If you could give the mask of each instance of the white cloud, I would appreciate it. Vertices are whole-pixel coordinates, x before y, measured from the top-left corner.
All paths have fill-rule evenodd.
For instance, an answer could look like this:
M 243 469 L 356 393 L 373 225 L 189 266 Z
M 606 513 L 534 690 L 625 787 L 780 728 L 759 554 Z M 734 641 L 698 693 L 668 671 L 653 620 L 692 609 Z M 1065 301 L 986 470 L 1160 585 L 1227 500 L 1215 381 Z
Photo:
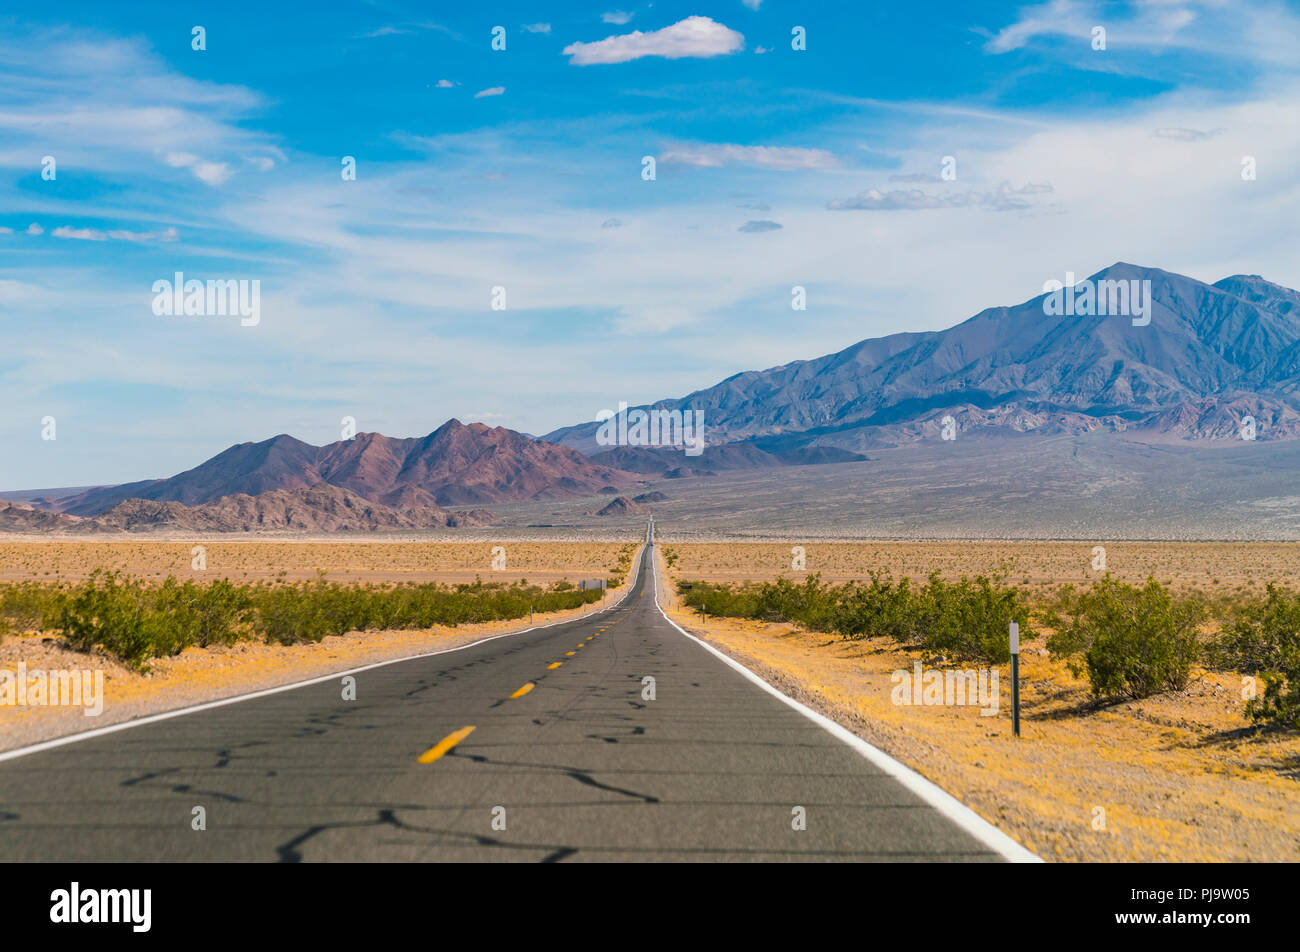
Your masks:
M 758 11 L 763 0 L 742 0 L 744 5 L 754 11 Z
M 1033 206 L 1023 196 L 1052 193 L 1051 184 L 1028 183 L 1016 189 L 1004 181 L 991 191 L 970 190 L 962 192 L 928 193 L 920 189 L 898 189 L 886 191 L 870 189 L 850 198 L 833 200 L 826 205 L 829 210 L 924 210 L 967 207 L 984 207 L 999 211 L 1027 209 Z
M 174 242 L 180 239 L 176 227 L 170 227 L 160 232 L 133 232 L 126 230 L 109 230 L 108 237 L 115 240 L 124 240 L 137 242 L 155 240 L 165 242 Z
M 136 232 L 120 229 L 105 231 L 89 228 L 76 228 L 69 226 L 59 226 L 50 233 L 53 237 L 64 239 L 95 241 L 120 240 L 134 242 L 152 241 L 173 242 L 180 238 L 176 227 L 170 227 L 162 231 L 152 232 Z
M 106 241 L 109 237 L 103 232 L 95 229 L 83 228 L 74 228 L 67 226 L 61 226 L 55 228 L 51 233 L 53 237 L 64 239 L 72 239 L 94 241 Z
M 786 171 L 836 168 L 841 164 L 834 154 L 825 150 L 795 147 L 746 146 L 731 144 L 688 144 L 675 147 L 662 154 L 659 161 L 665 164 L 680 164 L 698 167 L 718 167 L 733 163 L 751 165 L 765 169 Z
M 694 57 L 704 58 L 733 53 L 745 48 L 743 35 L 707 17 L 691 16 L 668 27 L 650 32 L 635 31 L 629 34 L 611 36 L 592 43 L 575 42 L 564 48 L 563 55 L 570 55 L 570 63 L 576 65 L 610 64 L 626 62 L 649 56 L 656 56 L 671 59 Z
M 1004 28 L 988 41 L 985 48 L 990 52 L 1003 53 L 1026 46 L 1030 40 L 1043 35 L 1062 35 L 1089 36 L 1091 27 L 1097 23 L 1095 17 L 1088 15 L 1086 5 L 1075 0 L 1050 0 L 1050 2 L 1022 9 L 1020 19 Z
M 1182 127 L 1158 128 L 1152 133 L 1156 137 L 1170 139 L 1177 141 L 1188 142 L 1200 141 L 1212 138 L 1224 130 L 1217 129 L 1206 131 Z
M 549 34 L 553 31 L 550 23 L 535 23 L 522 26 L 526 32 L 538 34 Z
M 30 235 L 37 236 L 44 234 L 44 229 L 37 223 L 31 223 L 26 230 L 26 233 Z
M 1106 29 L 1107 48 L 1163 52 L 1181 50 L 1295 69 L 1300 19 L 1283 4 L 1232 2 L 1221 0 L 1140 0 L 1128 7 L 1089 0 L 1052 0 L 1021 8 L 1017 20 L 990 37 L 984 48 L 988 53 L 1001 54 L 1026 47 L 1038 37 L 1068 37 L 1076 40 L 1077 64 L 1095 68 L 1121 69 L 1114 60 L 1101 67 L 1098 57 L 1104 55 L 1091 49 L 1092 28 L 1100 25 Z
M 503 95 L 506 90 L 505 86 L 498 86 L 496 87 L 491 87 L 480 91 L 474 94 L 474 98 L 482 98 Z
M 604 12 L 601 17 L 602 21 L 608 24 L 623 25 L 629 22 L 634 16 L 633 12 L 617 11 Z
M 439 88 L 452 88 L 455 84 L 451 81 L 447 79 L 441 79 L 435 84 Z
M 191 169 L 195 177 L 206 184 L 213 186 L 221 184 L 228 180 L 233 173 L 226 163 L 202 161 L 195 164 Z
M 230 178 L 233 173 L 226 163 L 206 161 L 191 153 L 179 152 L 172 152 L 165 155 L 165 160 L 168 165 L 175 168 L 186 168 L 197 178 L 206 184 L 213 186 L 222 184 Z

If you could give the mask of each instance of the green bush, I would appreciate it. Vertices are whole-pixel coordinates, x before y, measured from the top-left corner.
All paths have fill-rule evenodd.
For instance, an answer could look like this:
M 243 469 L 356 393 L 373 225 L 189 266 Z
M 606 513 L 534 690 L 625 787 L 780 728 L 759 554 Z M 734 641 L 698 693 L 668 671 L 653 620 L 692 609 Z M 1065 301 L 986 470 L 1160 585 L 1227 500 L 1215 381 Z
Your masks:
M 957 583 L 944 582 L 935 572 L 918 595 L 919 608 L 917 612 L 922 646 L 927 652 L 942 654 L 949 659 L 1004 663 L 1010 660 L 1009 628 L 1012 621 L 1017 622 L 1023 639 L 1033 638 L 1027 607 L 1023 605 L 1016 589 L 1002 585 L 1000 580 L 980 576 L 973 580 L 964 577 Z
M 482 583 L 447 586 L 436 583 L 344 586 L 327 581 L 323 574 L 310 583 L 294 584 L 282 580 L 242 586 L 221 578 L 205 586 L 169 577 L 157 586 L 101 569 L 81 584 L 70 586 L 0 586 L 0 627 L 7 628 L 15 617 L 47 630 L 60 631 L 73 650 L 90 651 L 99 647 L 143 671 L 151 658 L 176 654 L 187 647 L 228 644 L 251 636 L 285 644 L 312 641 L 357 630 L 404 628 L 416 629 L 525 617 L 531 611 L 548 612 L 600 601 L 601 591 Z
M 685 605 L 722 616 L 797 623 L 812 630 L 834 632 L 849 640 L 882 634 L 910 646 L 953 659 L 999 663 L 1009 660 L 1009 622 L 1018 621 L 1024 638 L 1032 638 L 1028 611 L 1016 589 L 1003 585 L 1001 578 L 978 577 L 950 583 L 933 574 L 923 588 L 914 588 L 906 577 L 896 583 L 886 575 L 872 572 L 869 583 L 850 582 L 840 586 L 825 586 L 816 573 L 798 585 L 784 578 L 768 583 L 735 587 L 699 582 L 678 583 Z
M 1185 689 L 1199 652 L 1196 629 L 1205 615 L 1200 604 L 1190 599 L 1174 599 L 1161 583 L 1150 577 L 1142 588 L 1116 581 L 1108 575 L 1079 595 L 1067 588 L 1062 595 L 1062 607 L 1071 617 L 1064 622 L 1055 612 L 1049 621 L 1057 630 L 1046 643 L 1053 653 L 1065 658 L 1076 677 L 1086 672 L 1094 698 L 1144 698 L 1164 691 Z
M 1276 726 L 1300 728 L 1300 595 L 1284 592 L 1270 582 L 1264 599 L 1243 606 L 1223 632 L 1210 646 L 1209 656 L 1214 666 L 1260 676 L 1264 682 L 1264 692 L 1246 703 L 1246 715 L 1253 720 Z

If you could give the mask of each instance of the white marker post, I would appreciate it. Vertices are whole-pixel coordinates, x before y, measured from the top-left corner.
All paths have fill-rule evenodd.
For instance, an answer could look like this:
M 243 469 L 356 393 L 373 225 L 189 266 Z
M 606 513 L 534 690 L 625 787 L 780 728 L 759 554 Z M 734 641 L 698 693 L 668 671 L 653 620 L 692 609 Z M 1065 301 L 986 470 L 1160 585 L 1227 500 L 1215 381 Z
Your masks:
M 1018 665 L 1019 651 L 1019 630 L 1017 622 L 1012 621 L 1009 628 L 1010 640 L 1011 668 L 1012 689 L 1013 693 L 1012 703 L 1013 721 L 1013 731 L 1015 736 L 1020 737 L 1020 710 Z

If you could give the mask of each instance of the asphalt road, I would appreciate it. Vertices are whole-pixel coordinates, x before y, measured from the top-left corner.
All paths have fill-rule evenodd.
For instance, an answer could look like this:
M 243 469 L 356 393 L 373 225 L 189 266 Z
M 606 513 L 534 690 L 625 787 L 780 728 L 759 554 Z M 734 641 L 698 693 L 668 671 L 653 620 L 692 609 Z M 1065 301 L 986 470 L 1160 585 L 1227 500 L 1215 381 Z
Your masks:
M 997 860 L 1000 853 L 825 729 L 751 681 L 667 622 L 654 603 L 653 560 L 643 555 L 632 590 L 620 606 L 591 617 L 356 673 L 356 701 L 343 700 L 340 678 L 126 729 L 0 762 L 0 861 L 312 861 Z M 206 830 L 193 830 L 195 806 L 205 808 Z

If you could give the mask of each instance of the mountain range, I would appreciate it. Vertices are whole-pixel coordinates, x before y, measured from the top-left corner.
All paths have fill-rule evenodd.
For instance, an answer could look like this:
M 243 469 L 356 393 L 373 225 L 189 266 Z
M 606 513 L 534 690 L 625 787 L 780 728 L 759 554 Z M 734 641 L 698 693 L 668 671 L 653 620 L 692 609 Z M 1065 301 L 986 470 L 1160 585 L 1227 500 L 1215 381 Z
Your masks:
M 1045 306 L 1045 293 L 1015 306 L 990 308 L 947 330 L 866 339 L 831 355 L 734 375 L 712 387 L 636 409 L 703 412 L 706 448 L 695 456 L 666 447 L 600 445 L 595 421 L 566 427 L 538 439 L 500 427 L 450 420 L 425 437 L 394 438 L 371 432 L 319 447 L 285 435 L 231 447 L 195 468 L 169 478 L 67 491 L 35 491 L 14 497 L 31 506 L 0 505 L 0 528 L 40 531 L 80 526 L 97 531 L 159 527 L 244 531 L 259 529 L 391 529 L 482 524 L 495 518 L 483 510 L 455 513 L 446 508 L 605 494 L 621 497 L 605 509 L 640 505 L 620 496 L 625 489 L 650 481 L 749 470 L 864 461 L 864 452 L 936 440 L 948 415 L 963 439 L 1028 434 L 1126 433 L 1145 442 L 1240 443 L 1245 417 L 1253 417 L 1258 441 L 1300 438 L 1300 293 L 1252 275 L 1235 275 L 1211 284 L 1161 270 L 1117 262 L 1086 281 L 1149 282 L 1150 322 L 1136 324 L 1128 313 L 1105 316 L 1062 315 Z
M 1235 275 L 1211 284 L 1165 271 L 1120 262 L 1091 276 L 1087 281 L 1150 281 L 1151 323 L 1136 327 L 1129 315 L 1096 316 L 1050 315 L 1044 305 L 1045 293 L 1015 306 L 990 308 L 947 330 L 866 339 L 832 355 L 734 375 L 706 389 L 639 409 L 703 411 L 708 445 L 748 443 L 771 454 L 828 447 L 855 452 L 938 436 L 943 415 L 952 415 L 961 433 L 990 435 L 1009 432 L 1078 433 L 1094 430 L 1137 431 L 1152 439 L 1238 440 L 1242 417 L 1253 416 L 1259 440 L 1292 439 L 1300 435 L 1300 294 L 1255 275 Z M 607 450 L 596 442 L 598 423 L 585 423 L 556 430 L 542 437 L 603 459 Z
M 316 532 L 422 530 L 490 524 L 495 520 L 491 513 L 480 510 L 454 513 L 437 506 L 399 509 L 370 501 L 349 490 L 322 482 L 308 488 L 270 490 L 256 495 L 239 493 L 226 495 L 210 502 L 189 507 L 181 502 L 128 498 L 99 516 L 76 516 L 0 500 L 0 531 L 89 533 L 154 531 L 221 532 L 311 531 Z
M 390 438 L 377 433 L 361 433 L 349 439 L 318 447 L 283 434 L 261 442 L 237 444 L 192 469 L 172 477 L 96 488 L 46 503 L 49 508 L 72 515 L 97 517 L 129 498 L 196 506 L 235 494 L 258 496 L 269 491 L 306 489 L 323 483 L 345 489 L 370 502 L 402 510 L 456 506 L 477 506 L 506 500 L 537 499 L 594 493 L 604 487 L 621 488 L 636 481 L 633 475 L 595 463 L 568 447 L 534 440 L 508 429 L 452 420 L 422 438 Z

